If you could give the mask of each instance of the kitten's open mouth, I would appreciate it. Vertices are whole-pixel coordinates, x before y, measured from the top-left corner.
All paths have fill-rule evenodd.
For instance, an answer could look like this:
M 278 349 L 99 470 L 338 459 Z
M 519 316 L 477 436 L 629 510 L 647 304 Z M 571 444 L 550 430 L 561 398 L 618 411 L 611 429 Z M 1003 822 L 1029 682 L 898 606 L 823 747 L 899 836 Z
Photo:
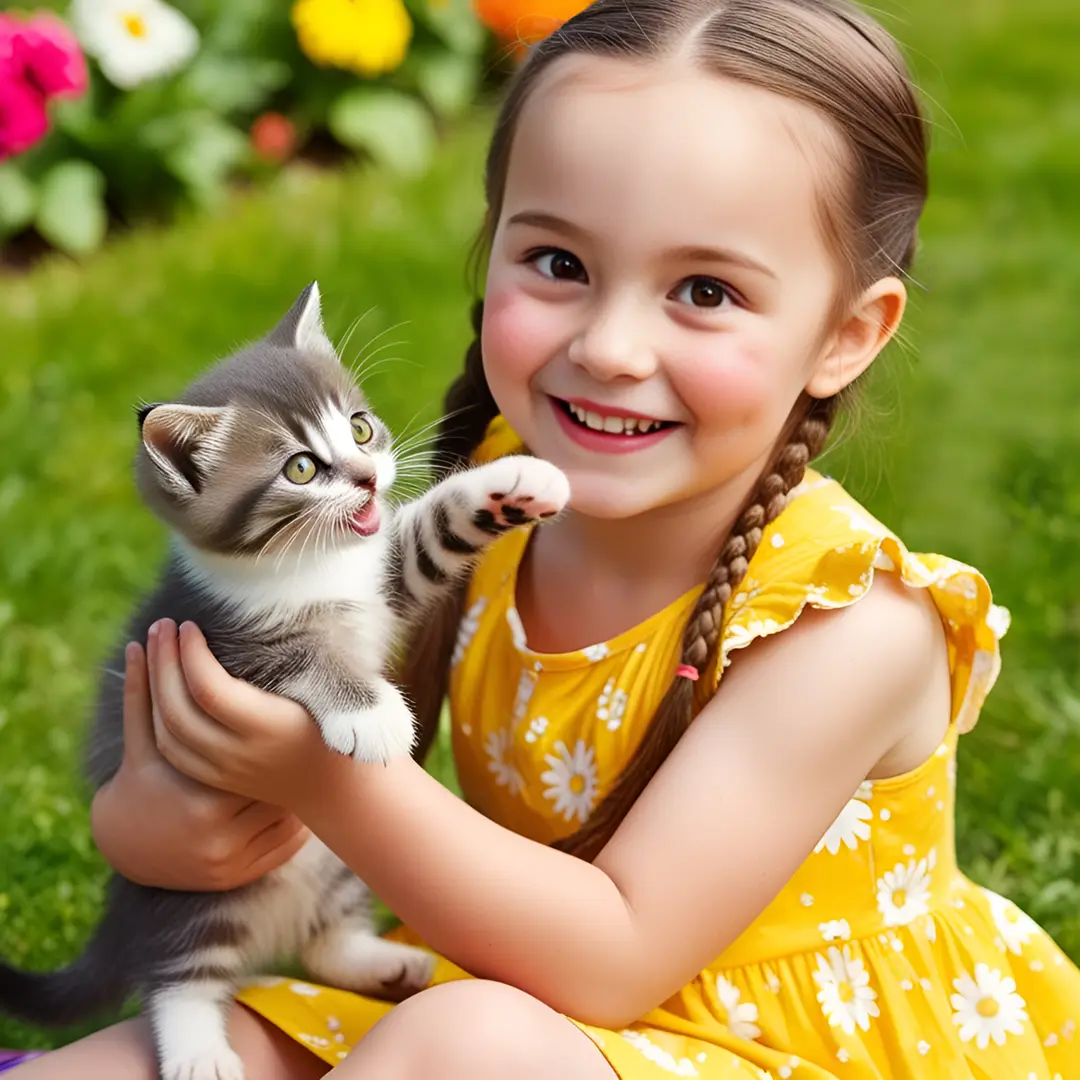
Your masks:
M 362 508 L 352 514 L 348 520 L 349 527 L 360 536 L 370 536 L 376 533 L 380 527 L 380 517 L 378 505 L 373 495 Z

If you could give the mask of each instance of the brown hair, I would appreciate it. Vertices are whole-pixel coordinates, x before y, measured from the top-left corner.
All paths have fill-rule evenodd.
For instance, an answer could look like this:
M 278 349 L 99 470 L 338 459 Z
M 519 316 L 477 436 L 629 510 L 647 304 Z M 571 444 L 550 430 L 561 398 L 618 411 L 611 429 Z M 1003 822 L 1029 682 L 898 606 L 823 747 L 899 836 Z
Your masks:
M 840 309 L 877 279 L 907 271 L 914 257 L 918 221 L 927 193 L 926 127 L 907 67 L 891 35 L 848 0 L 598 0 L 534 48 L 511 84 L 495 128 L 486 167 L 487 241 L 498 221 L 515 129 L 524 105 L 545 71 L 558 59 L 573 54 L 640 60 L 682 57 L 706 71 L 783 95 L 818 110 L 840 137 L 841 154 L 821 198 L 823 221 L 841 268 Z M 825 400 L 803 396 L 793 411 L 772 460 L 722 546 L 683 636 L 682 662 L 706 672 L 716 661 L 724 608 L 758 546 L 764 527 L 778 516 L 809 463 L 824 447 L 842 396 Z M 588 860 L 598 853 L 690 724 L 695 712 L 694 684 L 674 677 L 635 754 L 585 825 L 558 846 Z M 464 372 L 450 389 L 436 447 L 441 467 L 465 464 L 498 411 L 485 380 L 479 338 L 482 304 L 473 311 L 477 338 L 468 350 Z M 416 705 L 425 752 L 436 732 L 462 596 L 431 621 L 410 656 L 405 681 Z

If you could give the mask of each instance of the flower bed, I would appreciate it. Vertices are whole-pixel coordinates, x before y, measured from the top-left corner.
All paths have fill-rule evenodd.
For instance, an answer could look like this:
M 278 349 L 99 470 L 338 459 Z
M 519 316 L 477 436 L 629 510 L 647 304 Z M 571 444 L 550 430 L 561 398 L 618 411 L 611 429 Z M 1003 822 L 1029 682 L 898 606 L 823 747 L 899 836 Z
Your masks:
M 235 178 L 260 179 L 315 146 L 362 155 L 406 175 L 426 169 L 441 126 L 454 119 L 475 100 L 485 74 L 500 71 L 498 38 L 534 41 L 586 4 L 580 0 L 293 0 L 78 0 L 64 14 L 0 12 L 0 246 L 27 237 L 79 257 L 100 246 L 111 224 L 165 218 L 181 206 L 207 207 L 217 203 Z

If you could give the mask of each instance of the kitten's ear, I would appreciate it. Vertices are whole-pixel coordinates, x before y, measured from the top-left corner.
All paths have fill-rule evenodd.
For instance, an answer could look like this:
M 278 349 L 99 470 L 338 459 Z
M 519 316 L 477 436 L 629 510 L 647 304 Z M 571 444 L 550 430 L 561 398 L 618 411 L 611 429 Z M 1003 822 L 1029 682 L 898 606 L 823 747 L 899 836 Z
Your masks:
M 289 311 L 266 339 L 270 343 L 304 352 L 315 353 L 337 358 L 336 350 L 324 331 L 322 319 L 320 290 L 317 282 L 312 282 L 300 295 Z
M 140 410 L 139 416 L 143 445 L 164 486 L 175 495 L 186 496 L 201 493 L 204 475 L 222 458 L 225 446 L 225 436 L 233 409 L 229 407 L 214 408 L 167 404 L 147 406 Z

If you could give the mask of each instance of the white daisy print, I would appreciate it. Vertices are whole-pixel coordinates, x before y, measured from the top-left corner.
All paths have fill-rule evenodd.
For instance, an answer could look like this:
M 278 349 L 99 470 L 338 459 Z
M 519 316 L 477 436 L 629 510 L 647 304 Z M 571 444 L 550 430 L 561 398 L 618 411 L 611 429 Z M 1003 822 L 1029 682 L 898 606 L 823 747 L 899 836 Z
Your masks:
M 869 533 L 875 536 L 884 536 L 884 529 L 877 523 L 862 514 L 857 507 L 845 505 L 837 505 L 829 508 L 847 516 L 851 529 L 855 531 Z
M 451 660 L 451 666 L 455 667 L 460 664 L 479 629 L 480 623 L 480 618 L 486 609 L 488 601 L 486 597 L 481 597 L 466 611 L 459 625 L 454 649 Z
M 717 976 L 715 982 L 717 996 L 726 1013 L 726 1025 L 734 1037 L 755 1041 L 762 1033 L 756 1023 L 758 1019 L 758 1008 L 753 1002 L 742 1002 L 739 989 L 722 976 Z
M 1004 1045 L 1008 1034 L 1023 1035 L 1022 1022 L 1028 1019 L 1025 1000 L 1016 992 L 1016 981 L 983 963 L 975 966 L 974 978 L 966 974 L 952 981 L 956 991 L 950 999 L 954 1009 L 953 1021 L 963 1042 L 975 1041 L 979 1049 L 985 1049 L 991 1040 L 998 1046 Z
M 869 975 L 862 960 L 852 956 L 848 944 L 841 947 L 829 947 L 827 958 L 819 953 L 816 957 L 818 968 L 812 975 L 819 988 L 817 998 L 831 1027 L 839 1027 L 848 1035 L 854 1034 L 856 1027 L 868 1032 L 871 1018 L 881 1015 L 876 1000 L 877 994 L 869 984 Z
M 608 656 L 610 652 L 609 646 L 605 643 L 598 644 L 589 646 L 581 650 L 584 656 L 592 663 L 596 663 Z
M 530 700 L 534 692 L 537 682 L 536 673 L 530 670 L 523 670 L 521 673 L 515 699 L 513 718 L 515 724 L 524 719 L 527 713 Z
M 870 807 L 860 799 L 851 799 L 841 811 L 837 818 L 814 848 L 815 854 L 825 850 L 834 855 L 839 852 L 842 844 L 850 850 L 855 850 L 860 840 L 866 841 L 870 836 L 870 828 L 868 821 L 872 819 L 873 813 Z
M 1015 955 L 1020 955 L 1031 936 L 1039 931 L 1038 925 L 1012 902 L 984 888 L 983 893 L 987 898 L 995 925 L 1006 948 Z
M 598 793 L 597 769 L 594 749 L 586 746 L 583 740 L 578 740 L 572 753 L 560 739 L 555 745 L 555 753 L 544 755 L 550 768 L 541 775 L 541 781 L 548 785 L 544 792 L 544 798 L 554 800 L 554 812 L 563 814 L 564 820 L 569 821 L 575 817 L 582 823 L 586 821 L 594 806 Z
M 656 1044 L 643 1033 L 627 1029 L 621 1032 L 622 1037 L 632 1046 L 640 1052 L 648 1059 L 665 1071 L 675 1075 L 694 1077 L 699 1076 L 698 1070 L 688 1058 L 675 1059 L 673 1055 Z
M 525 734 L 525 741 L 530 744 L 536 742 L 538 738 L 544 735 L 549 725 L 549 721 L 547 717 L 540 716 L 533 719 L 530 723 L 528 729 Z
M 892 871 L 886 871 L 877 884 L 877 902 L 886 926 L 901 926 L 929 913 L 930 879 L 928 859 L 912 860 L 906 866 L 899 862 Z
M 824 922 L 819 924 L 818 928 L 826 942 L 841 941 L 845 941 L 850 940 L 851 934 L 850 925 L 846 919 L 841 919 Z
M 519 795 L 524 787 L 524 781 L 519 771 L 506 759 L 512 744 L 512 733 L 508 728 L 489 733 L 485 742 L 484 749 L 489 759 L 487 768 L 494 775 L 497 786 L 506 787 L 511 795 Z

